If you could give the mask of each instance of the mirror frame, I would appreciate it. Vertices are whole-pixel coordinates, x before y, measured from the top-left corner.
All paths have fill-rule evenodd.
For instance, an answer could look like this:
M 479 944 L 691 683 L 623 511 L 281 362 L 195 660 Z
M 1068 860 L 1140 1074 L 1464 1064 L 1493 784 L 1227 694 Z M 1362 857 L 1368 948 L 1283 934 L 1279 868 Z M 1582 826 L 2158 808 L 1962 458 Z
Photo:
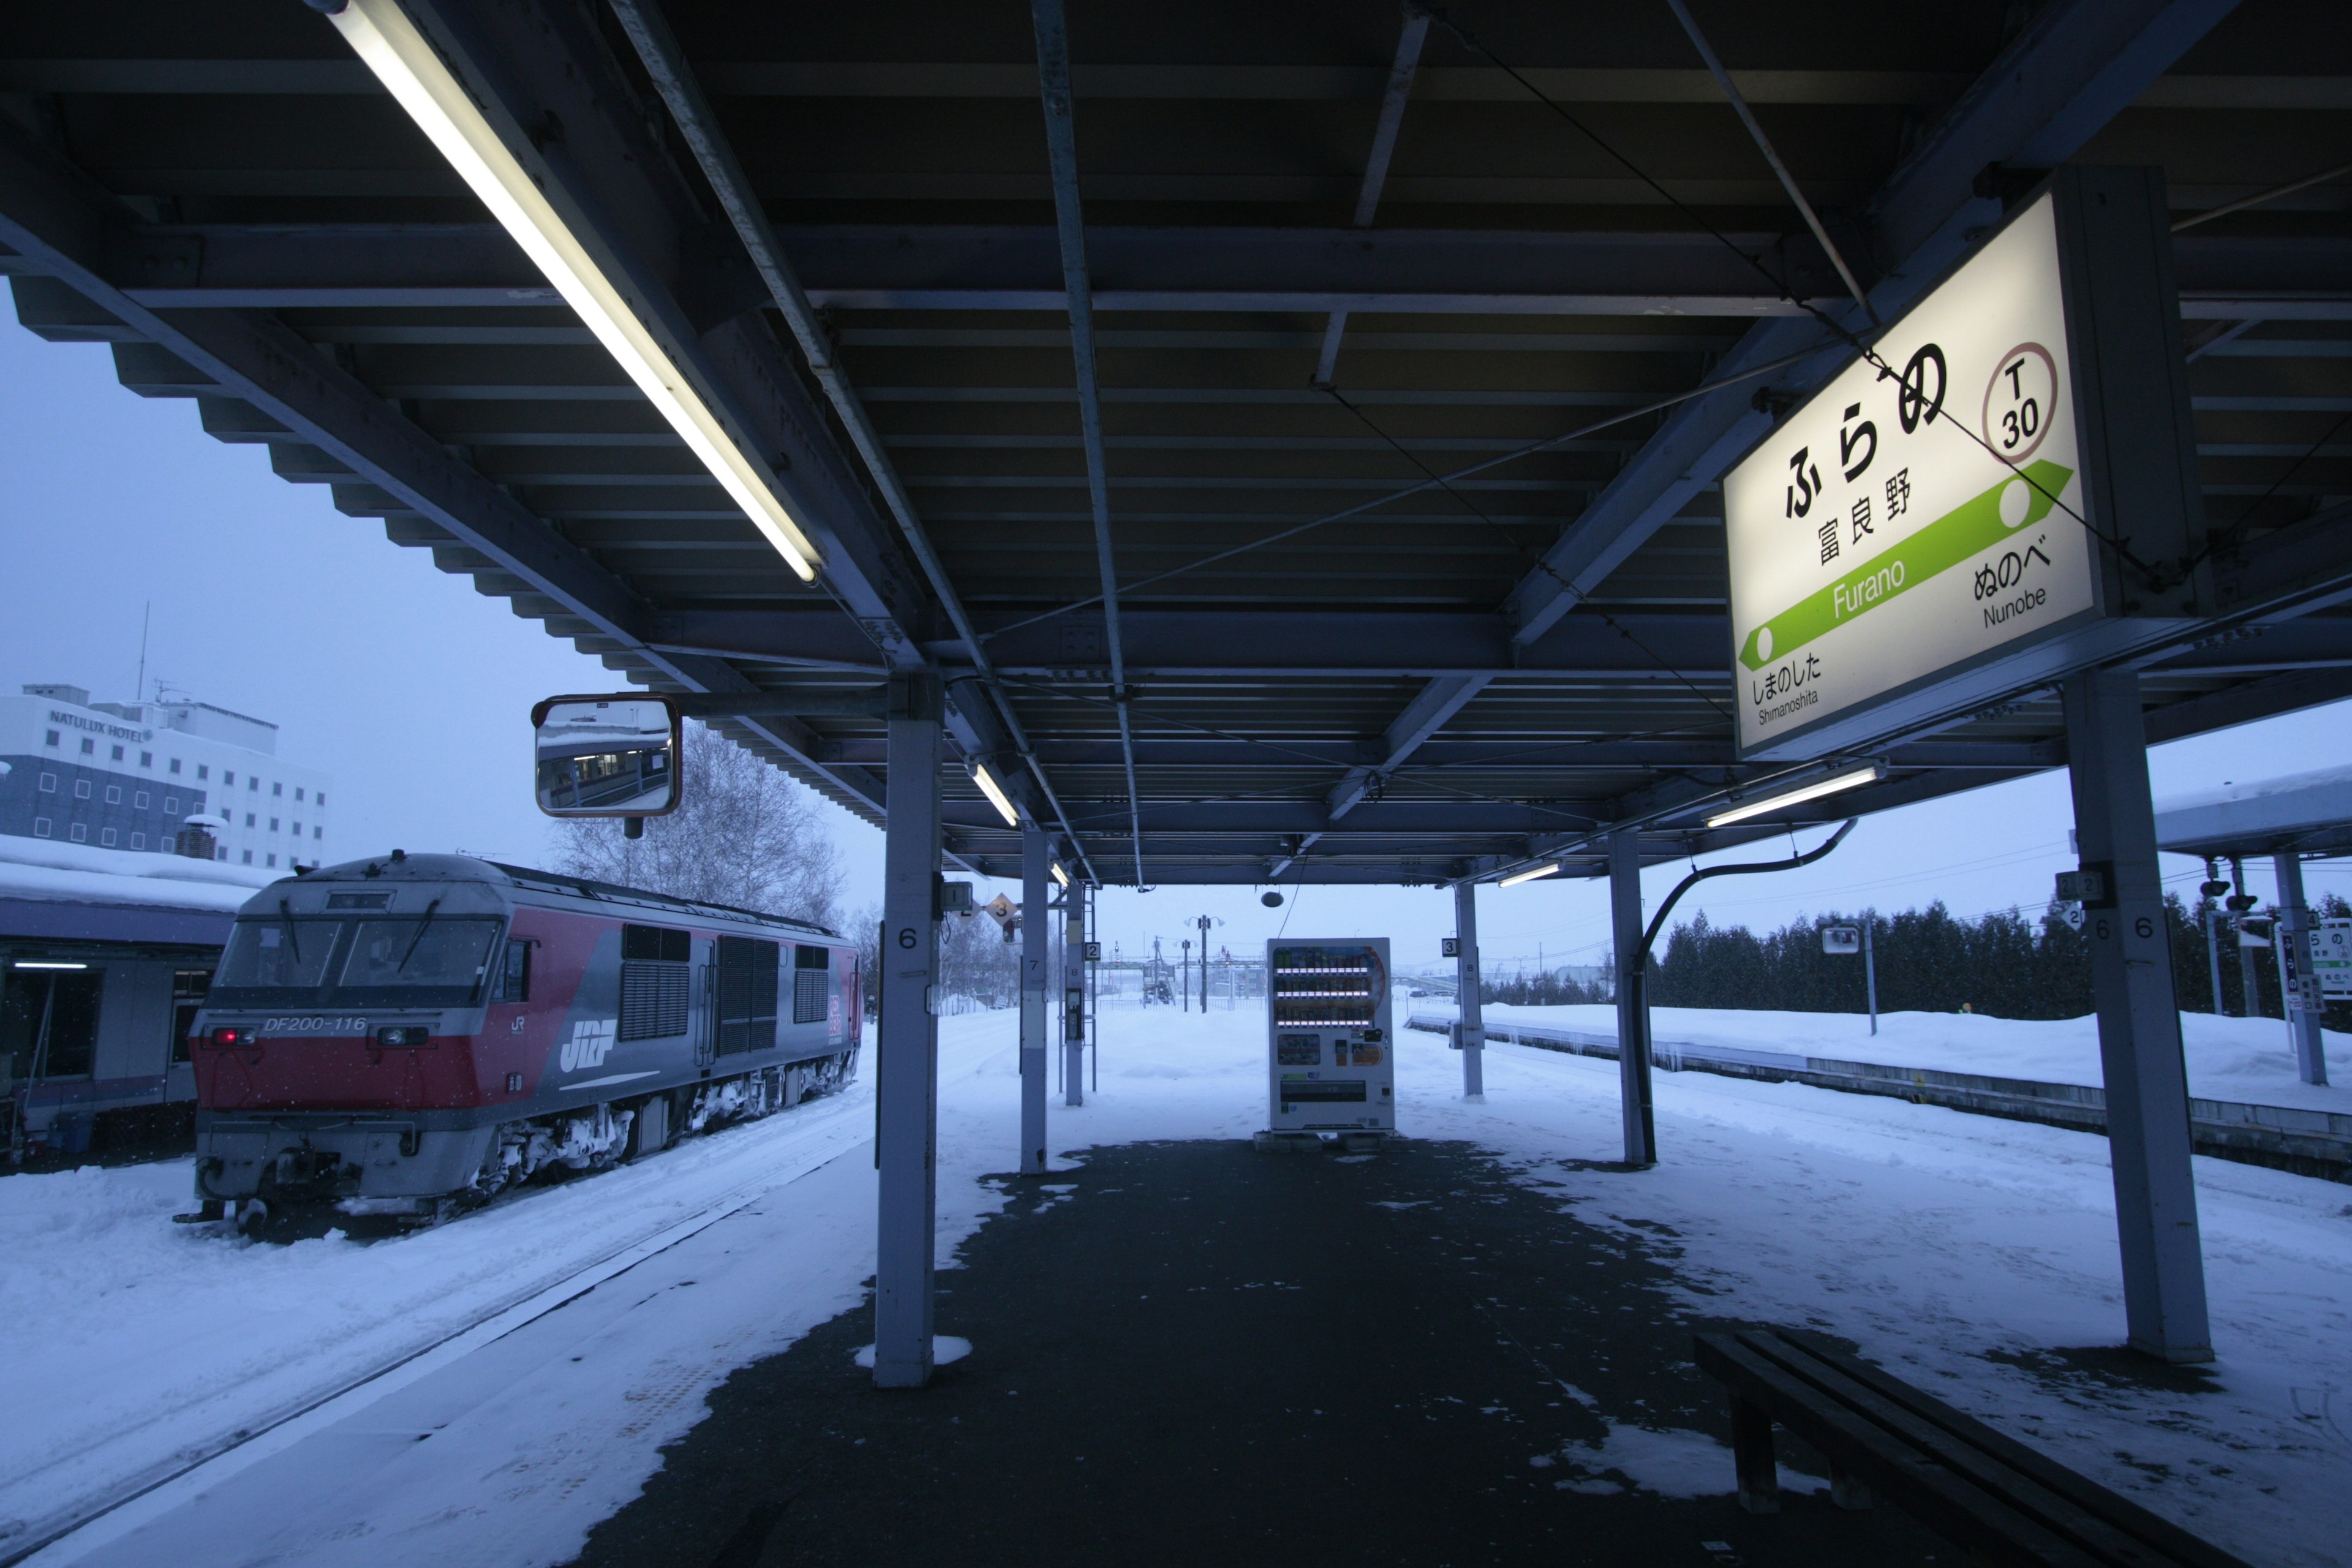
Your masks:
M 562 694 L 543 699 L 532 706 L 530 715 L 535 741 L 549 711 L 556 705 L 573 702 L 658 702 L 668 716 L 673 784 L 670 803 L 658 810 L 582 811 L 554 812 L 539 804 L 535 763 L 533 776 L 533 799 L 543 814 L 558 819 L 639 818 L 666 816 L 677 811 L 684 803 L 682 713 L 673 694 L 638 690 L 621 692 Z

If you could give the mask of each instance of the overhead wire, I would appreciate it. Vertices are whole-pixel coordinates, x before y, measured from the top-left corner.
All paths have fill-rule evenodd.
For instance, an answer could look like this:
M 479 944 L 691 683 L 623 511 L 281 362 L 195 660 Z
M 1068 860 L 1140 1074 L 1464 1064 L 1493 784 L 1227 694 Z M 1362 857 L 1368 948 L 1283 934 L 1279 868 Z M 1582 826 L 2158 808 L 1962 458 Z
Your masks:
M 1441 8 L 1427 6 L 1431 17 L 1466 48 L 1486 59 L 1634 176 L 1696 226 L 1736 256 L 1773 287 L 1781 299 L 1817 322 L 1878 372 L 1879 378 L 1908 386 L 1906 379 L 1854 331 L 1810 300 L 1799 297 L 1785 279 L 1774 274 L 1759 258 L 1745 250 L 1584 122 L 1488 48 Z M 2113 552 L 2158 591 L 2186 575 L 2191 564 L 2185 561 L 2177 577 L 2169 578 L 2138 557 L 2122 540 L 2106 533 L 2033 476 L 1996 450 L 1988 440 L 1958 418 L 1943 415 L 1940 392 L 1926 420 L 1944 419 Z M 1864 299 L 1864 313 L 1876 316 Z
M 1489 527 L 1537 570 L 1548 574 L 1573 602 L 1582 605 L 1727 722 L 1733 718 L 1727 709 L 1651 648 L 1606 609 L 1591 603 L 1590 595 L 1579 589 L 1538 554 L 1448 482 L 1435 476 L 1426 464 L 1391 436 L 1332 384 L 1319 388 L 1388 446 L 1441 486 L 1443 492 Z

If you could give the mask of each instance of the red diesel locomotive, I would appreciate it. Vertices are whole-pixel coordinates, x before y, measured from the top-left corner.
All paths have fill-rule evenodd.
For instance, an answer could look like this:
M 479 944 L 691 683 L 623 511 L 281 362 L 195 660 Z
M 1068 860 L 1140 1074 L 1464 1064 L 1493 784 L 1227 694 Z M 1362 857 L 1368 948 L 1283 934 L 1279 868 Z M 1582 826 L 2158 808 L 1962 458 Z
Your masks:
M 276 1205 L 332 1202 L 345 1212 L 437 1219 L 547 1168 L 592 1169 L 663 1148 L 681 1132 L 788 1106 L 853 1076 L 863 1009 L 856 949 L 834 931 L 811 923 L 461 857 L 394 853 L 281 879 L 243 906 L 191 1041 L 198 1100 L 195 1221 L 227 1219 L 257 1231 Z

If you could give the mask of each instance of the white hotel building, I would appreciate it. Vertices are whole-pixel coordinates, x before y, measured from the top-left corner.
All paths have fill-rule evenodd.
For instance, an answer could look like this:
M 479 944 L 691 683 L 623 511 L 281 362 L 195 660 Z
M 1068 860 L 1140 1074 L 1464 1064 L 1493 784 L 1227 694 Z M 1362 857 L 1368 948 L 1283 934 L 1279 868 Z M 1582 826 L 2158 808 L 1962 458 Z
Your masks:
M 0 697 L 0 834 L 137 852 L 174 853 L 184 827 L 200 825 L 212 835 L 215 860 L 268 870 L 320 864 L 328 858 L 331 776 L 276 759 L 277 725 L 190 700 L 134 703 L 92 702 L 86 689 L 60 685 L 27 685 L 20 696 Z

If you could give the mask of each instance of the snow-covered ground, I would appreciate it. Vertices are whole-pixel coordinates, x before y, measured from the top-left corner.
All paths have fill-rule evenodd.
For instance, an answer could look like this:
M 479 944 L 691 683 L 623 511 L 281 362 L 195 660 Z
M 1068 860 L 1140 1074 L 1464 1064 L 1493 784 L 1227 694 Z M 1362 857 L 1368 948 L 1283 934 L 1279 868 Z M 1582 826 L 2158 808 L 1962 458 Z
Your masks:
M 1652 1036 L 1656 1043 L 1741 1047 L 1824 1058 L 2097 1087 L 2102 1083 L 2095 1017 L 2044 1021 L 2002 1020 L 1974 1014 L 1882 1013 L 1874 1037 L 1864 1014 L 1654 1008 Z M 2352 1036 L 2332 1031 L 2323 1033 L 2331 1085 L 2318 1088 L 2300 1083 L 2284 1021 L 2187 1013 L 2180 1015 L 2190 1092 L 2197 1098 L 2352 1113 Z M 1517 1022 L 1574 1030 L 1614 1040 L 1616 1025 L 1613 1005 L 1521 1006 L 1490 1004 L 1481 1010 L 1487 1023 Z M 1409 998 L 1412 1015 L 1451 1021 L 1457 1012 L 1450 997 Z
M 550 1564 L 575 1553 L 591 1524 L 633 1494 L 719 1380 L 855 1302 L 872 1259 L 869 1100 L 859 1090 L 412 1237 L 365 1247 L 339 1239 L 262 1247 L 171 1226 L 183 1165 L 0 1179 L 1 1306 L 20 1352 L 1 1361 L 0 1519 L 50 1514 L 207 1442 L 593 1260 L 748 1195 L 747 1206 L 514 1332 L 327 1411 L 246 1469 L 168 1487 L 117 1519 L 136 1533 L 77 1537 L 37 1562 Z M 2041 1376 L 2025 1365 L 2047 1351 L 2118 1343 L 2123 1321 L 2105 1142 L 2096 1137 L 1876 1098 L 1691 1074 L 1663 1075 L 1655 1087 L 1662 1165 L 1634 1175 L 1607 1169 L 1619 1140 L 1614 1064 L 1504 1045 L 1488 1048 L 1485 1103 L 1459 1098 L 1459 1058 L 1434 1035 L 1401 1039 L 1399 1125 L 1408 1135 L 1475 1142 L 1576 1215 L 1676 1262 L 1693 1313 L 1818 1324 L 1938 1394 L 2266 1565 L 2351 1562 L 2338 1510 L 2352 1462 L 2352 1191 L 2259 1167 L 2197 1161 L 2218 1360 L 2204 1393 Z M 1244 1137 L 1265 1122 L 1262 1015 L 1110 1007 L 1104 1013 L 1099 1088 L 1082 1110 L 1052 1109 L 1055 1151 L 1140 1140 Z M 991 1177 L 1013 1164 L 1019 1082 L 1013 1014 L 943 1021 L 940 1237 L 942 1261 L 1002 1204 Z M 1729 1480 L 1696 1434 L 1647 1431 L 1640 1411 L 1606 1413 L 1623 1426 L 1606 1460 L 1662 1492 Z

